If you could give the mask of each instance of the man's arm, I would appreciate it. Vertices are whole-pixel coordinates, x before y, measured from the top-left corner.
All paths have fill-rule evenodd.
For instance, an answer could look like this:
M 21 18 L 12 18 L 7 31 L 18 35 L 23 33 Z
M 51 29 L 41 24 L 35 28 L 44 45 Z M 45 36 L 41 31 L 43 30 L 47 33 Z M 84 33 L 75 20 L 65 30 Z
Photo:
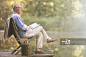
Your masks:
M 27 31 L 29 26 L 26 25 L 20 17 L 17 17 L 15 20 L 15 22 L 19 28 L 25 31 Z

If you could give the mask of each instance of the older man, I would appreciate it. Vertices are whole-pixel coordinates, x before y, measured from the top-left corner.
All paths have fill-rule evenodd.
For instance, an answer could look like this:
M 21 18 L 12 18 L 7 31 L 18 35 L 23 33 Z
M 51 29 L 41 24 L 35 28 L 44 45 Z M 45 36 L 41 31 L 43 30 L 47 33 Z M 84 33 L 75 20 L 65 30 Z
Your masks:
M 22 8 L 20 4 L 17 3 L 13 5 L 13 11 L 14 11 L 11 17 L 13 17 L 14 20 L 18 28 L 18 33 L 21 38 L 22 38 L 26 37 L 24 38 L 28 37 L 26 38 L 33 36 L 37 36 L 36 40 L 37 38 L 37 41 L 36 46 L 37 44 L 35 51 L 36 55 L 38 53 L 44 54 L 45 53 L 47 53 L 43 51 L 38 48 L 42 48 L 43 44 L 43 38 L 45 38 L 45 39 L 49 44 L 49 42 L 53 42 L 57 40 L 56 38 L 50 38 L 45 31 L 42 26 L 39 26 L 33 29 L 32 28 L 34 27 L 28 26 L 23 22 L 23 21 L 19 15 L 22 11 Z

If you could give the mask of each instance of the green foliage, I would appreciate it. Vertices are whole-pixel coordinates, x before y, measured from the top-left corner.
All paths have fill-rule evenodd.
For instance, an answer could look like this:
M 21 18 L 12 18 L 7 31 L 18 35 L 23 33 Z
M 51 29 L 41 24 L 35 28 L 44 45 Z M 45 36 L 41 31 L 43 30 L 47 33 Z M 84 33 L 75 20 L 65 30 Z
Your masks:
M 19 1 L 15 0 L 17 1 L 9 0 L 2 0 L 4 1 L 0 1 L 3 3 L 0 3 L 1 6 L 0 7 L 1 8 L 0 11 L 0 21 L 1 25 L 0 23 L 0 29 L 3 28 L 4 28 L 6 19 L 12 15 L 13 11 L 12 6 L 16 3 L 20 3 L 22 7 L 22 11 L 23 11 L 20 15 L 26 24 L 29 25 L 35 22 L 36 24 L 36 22 L 42 25 L 45 29 L 46 30 L 54 31 L 52 30 L 57 31 L 62 31 L 63 30 L 64 32 L 65 28 L 64 26 L 63 28 L 62 20 L 65 18 L 66 21 L 66 17 L 70 15 L 71 15 L 72 9 L 73 9 L 72 4 L 70 0 L 17 0 Z
M 70 0 L 61 0 L 63 1 L 55 0 L 25 0 L 27 4 L 25 6 L 25 10 L 23 10 L 23 12 L 27 13 L 31 16 L 37 15 L 35 16 L 40 17 L 50 17 L 59 16 L 63 16 L 63 17 L 68 15 L 71 14 L 71 10 L 74 8 L 70 9 L 72 6 L 72 2 L 71 4 Z
M 2 29 L 4 27 L 6 19 L 8 18 L 9 14 L 12 14 L 10 12 L 10 8 L 7 2 L 9 1 L 3 0 L 0 2 L 0 9 L 1 7 L 0 12 L 0 29 Z

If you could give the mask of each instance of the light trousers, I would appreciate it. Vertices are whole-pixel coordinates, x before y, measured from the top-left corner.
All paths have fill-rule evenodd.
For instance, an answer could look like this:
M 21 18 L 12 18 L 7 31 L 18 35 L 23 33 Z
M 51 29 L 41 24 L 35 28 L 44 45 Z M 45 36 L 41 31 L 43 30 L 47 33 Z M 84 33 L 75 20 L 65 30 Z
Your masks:
M 26 38 L 34 36 L 36 36 L 36 41 L 37 39 L 36 44 L 36 48 L 42 48 L 43 46 L 43 37 L 45 40 L 50 39 L 51 39 L 47 34 L 43 28 L 42 26 L 39 26 L 36 28 L 28 30 L 29 31 L 22 36 L 22 37 Z

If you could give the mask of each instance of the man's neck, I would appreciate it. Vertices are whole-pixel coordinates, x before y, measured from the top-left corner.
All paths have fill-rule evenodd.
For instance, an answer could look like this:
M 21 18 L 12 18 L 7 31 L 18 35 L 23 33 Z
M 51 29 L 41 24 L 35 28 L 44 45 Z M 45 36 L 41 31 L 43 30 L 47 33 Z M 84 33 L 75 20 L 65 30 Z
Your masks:
M 19 15 L 18 13 L 14 11 L 16 13 Z

